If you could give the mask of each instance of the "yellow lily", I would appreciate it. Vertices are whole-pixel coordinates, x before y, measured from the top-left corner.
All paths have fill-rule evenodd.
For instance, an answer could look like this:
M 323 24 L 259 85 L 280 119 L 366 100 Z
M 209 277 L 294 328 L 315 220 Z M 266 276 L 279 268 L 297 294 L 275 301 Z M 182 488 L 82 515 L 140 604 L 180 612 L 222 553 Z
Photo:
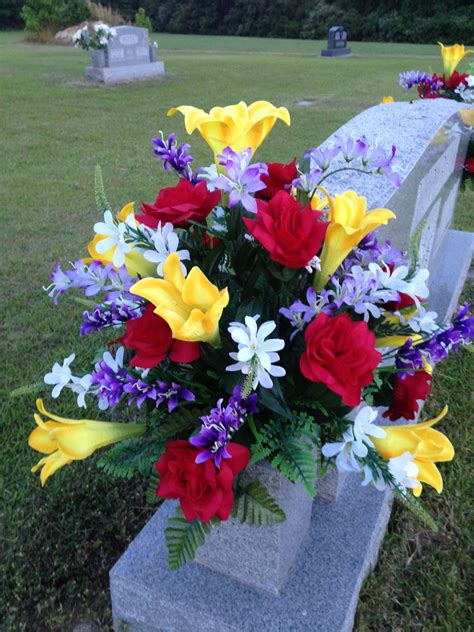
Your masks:
M 184 341 L 199 341 L 208 342 L 215 346 L 219 345 L 220 341 L 219 332 L 219 321 L 223 311 L 229 301 L 229 296 L 227 288 L 220 290 L 212 284 L 198 267 L 193 267 L 186 278 L 183 274 L 179 257 L 175 252 L 167 257 L 163 267 L 163 279 L 150 278 L 142 279 L 132 286 L 131 292 L 148 300 L 156 306 L 154 312 L 163 318 L 168 324 L 172 331 L 173 338 Z
M 390 103 L 394 103 L 395 101 L 393 97 L 391 96 L 384 96 L 381 102 L 383 104 Z
M 365 236 L 382 224 L 387 224 L 389 220 L 396 217 L 392 211 L 382 208 L 366 211 L 367 201 L 365 197 L 357 195 L 354 191 L 348 191 L 341 194 L 336 194 L 332 200 L 328 214 L 329 223 L 326 233 L 321 258 L 321 270 L 315 277 L 315 288 L 319 291 L 324 287 L 331 276 L 347 256 Z
M 131 252 L 125 254 L 125 265 L 128 273 L 133 277 L 139 276 L 144 277 L 152 275 L 156 273 L 156 265 L 147 261 L 141 253 L 132 248 Z M 96 247 L 98 242 L 102 240 L 106 236 L 97 234 L 94 238 L 88 245 L 88 250 L 91 257 L 83 259 L 85 263 L 89 263 L 93 260 L 99 261 L 105 265 L 112 263 L 115 248 L 111 248 L 104 253 L 98 253 Z M 116 216 L 120 221 L 124 222 L 128 216 L 134 213 L 134 203 L 130 202 L 119 211 Z
M 435 464 L 437 462 L 444 462 L 451 461 L 454 456 L 454 449 L 448 438 L 440 432 L 431 427 L 445 416 L 449 410 L 446 405 L 438 416 L 424 422 L 412 425 L 390 426 L 381 426 L 386 433 L 384 438 L 373 438 L 373 442 L 378 453 L 387 460 L 401 455 L 408 452 L 416 456 L 413 462 L 418 468 L 417 478 L 420 484 L 413 489 L 414 496 L 420 496 L 422 489 L 422 482 L 434 487 L 439 494 L 443 488 L 443 483 L 441 475 Z
M 248 106 L 242 101 L 237 104 L 223 107 L 214 107 L 208 113 L 201 109 L 191 106 L 181 106 L 173 108 L 168 111 L 168 116 L 173 116 L 177 111 L 183 114 L 187 133 L 191 134 L 197 129 L 216 156 L 226 147 L 231 147 L 236 153 L 251 148 L 253 154 L 257 150 L 273 127 L 278 118 L 290 126 L 290 116 L 288 110 L 284 107 L 276 107 L 267 101 L 257 101 Z
M 46 411 L 42 400 L 38 399 L 36 403 L 39 414 L 35 414 L 34 418 L 38 427 L 31 432 L 28 441 L 30 447 L 48 456 L 41 459 L 30 471 L 35 472 L 41 468 L 40 479 L 42 487 L 50 476 L 60 468 L 76 460 L 83 460 L 92 454 L 95 450 L 130 437 L 142 434 L 146 431 L 146 424 L 129 424 L 105 422 L 83 419 L 77 420 L 63 418 Z M 49 418 L 45 423 L 40 414 Z
M 443 62 L 445 78 L 449 79 L 462 59 L 469 54 L 473 54 L 474 50 L 465 50 L 465 46 L 460 44 L 455 44 L 451 46 L 445 46 L 440 42 L 438 42 L 441 48 L 441 53 Z
M 422 342 L 422 337 L 418 334 L 414 334 L 410 335 L 397 335 L 385 336 L 377 337 L 375 341 L 375 348 L 390 347 L 399 347 L 403 346 L 408 339 L 411 339 L 414 345 L 418 341 Z

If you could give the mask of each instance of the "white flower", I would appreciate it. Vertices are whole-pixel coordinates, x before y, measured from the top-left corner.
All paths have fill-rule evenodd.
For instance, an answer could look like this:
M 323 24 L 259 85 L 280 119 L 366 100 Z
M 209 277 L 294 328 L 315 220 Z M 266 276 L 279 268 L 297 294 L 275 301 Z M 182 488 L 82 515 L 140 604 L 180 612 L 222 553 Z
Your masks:
M 412 489 L 417 487 L 421 484 L 417 478 L 419 471 L 419 467 L 412 461 L 416 458 L 415 455 L 407 451 L 401 455 L 392 458 L 388 460 L 388 467 L 390 472 L 394 478 L 396 483 L 404 488 Z
M 113 258 L 112 262 L 115 267 L 119 268 L 123 266 L 125 262 L 125 255 L 131 251 L 131 247 L 126 241 L 127 227 L 137 228 L 133 213 L 129 214 L 124 222 L 116 222 L 111 212 L 108 209 L 104 214 L 104 221 L 94 224 L 94 231 L 99 235 L 105 237 L 96 243 L 96 249 L 99 254 L 103 254 L 110 249 L 114 248 Z
M 305 268 L 310 274 L 314 271 L 320 271 L 321 269 L 321 260 L 318 256 L 314 256 L 308 263 L 305 267 Z
M 284 348 L 284 341 L 276 338 L 265 340 L 276 328 L 276 323 L 272 321 L 264 322 L 259 328 L 257 325 L 258 315 L 251 317 L 245 316 L 245 325 L 237 322 L 230 323 L 228 330 L 232 338 L 238 345 L 238 352 L 230 352 L 230 357 L 237 362 L 226 367 L 226 371 L 240 371 L 247 376 L 251 371 L 255 370 L 255 377 L 252 384 L 255 390 L 260 383 L 264 388 L 272 388 L 273 382 L 270 376 L 281 377 L 286 374 L 285 368 L 273 365 L 280 360 L 278 351 Z
M 409 267 L 404 265 L 394 268 L 391 272 L 388 266 L 383 267 L 373 262 L 368 265 L 369 269 L 382 287 L 391 290 L 408 295 L 414 300 L 417 306 L 421 305 L 419 299 L 424 299 L 428 297 L 429 291 L 426 282 L 429 276 L 429 271 L 425 268 L 420 268 L 411 280 L 405 280 L 409 272 Z
M 395 312 L 396 315 L 399 316 L 401 324 L 407 324 L 413 331 L 418 332 L 432 333 L 438 329 L 438 326 L 436 321 L 438 314 L 433 311 L 427 311 L 424 307 L 420 305 L 416 314 L 410 317 L 405 317 L 401 312 Z
M 177 253 L 181 261 L 190 259 L 190 255 L 188 250 L 178 250 L 179 242 L 179 238 L 176 232 L 174 232 L 172 223 L 168 222 L 162 227 L 160 222 L 155 232 L 151 237 L 155 250 L 148 250 L 144 251 L 144 256 L 146 260 L 157 264 L 157 275 L 163 277 L 163 265 L 170 253 Z M 185 267 L 181 262 L 181 268 L 185 277 L 188 272 Z
M 56 362 L 52 367 L 52 371 L 44 376 L 44 382 L 49 385 L 55 385 L 52 391 L 52 398 L 58 398 L 63 388 L 68 385 L 72 377 L 71 371 L 69 367 L 75 358 L 75 354 L 73 353 L 66 358 L 65 358 L 62 365 Z
M 374 445 L 370 437 L 382 438 L 387 434 L 382 428 L 375 425 L 373 423 L 377 416 L 377 411 L 368 406 L 364 406 L 358 413 L 352 424 L 344 433 L 341 442 L 327 443 L 322 448 L 322 453 L 327 459 L 337 455 L 336 464 L 339 471 L 353 471 L 358 472 L 362 470 L 362 466 L 357 459 L 362 459 L 368 455 L 368 447 L 374 448 Z
M 71 390 L 77 395 L 77 405 L 82 408 L 86 408 L 85 396 L 89 393 L 91 387 L 92 381 L 92 374 L 87 374 L 81 377 L 72 376 L 72 384 L 68 385 Z
M 110 352 L 107 351 L 103 353 L 102 360 L 112 369 L 114 373 L 118 373 L 121 368 L 123 368 L 123 364 L 125 349 L 123 346 L 118 348 L 115 354 L 115 358 Z

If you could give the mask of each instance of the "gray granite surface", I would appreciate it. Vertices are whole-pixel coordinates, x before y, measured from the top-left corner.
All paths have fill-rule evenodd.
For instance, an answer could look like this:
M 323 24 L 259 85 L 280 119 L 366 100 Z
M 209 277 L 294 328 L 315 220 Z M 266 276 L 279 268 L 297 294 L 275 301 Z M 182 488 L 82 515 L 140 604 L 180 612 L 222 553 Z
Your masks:
M 175 501 L 167 501 L 138 535 L 110 572 L 111 590 L 115 629 L 119 630 L 121 620 L 127 624 L 129 632 L 150 632 L 251 631 L 282 632 L 310 630 L 316 632 L 347 632 L 352 629 L 361 583 L 375 563 L 390 511 L 391 495 L 360 486 L 360 476 L 348 475 L 336 503 L 328 503 L 318 499 L 314 502 L 310 528 L 293 571 L 279 596 L 259 591 L 195 563 L 189 564 L 174 573 L 167 569 L 167 555 L 164 533 L 168 517 L 175 512 Z
M 130 66 L 116 67 L 96 68 L 91 66 L 85 69 L 85 77 L 90 80 L 108 84 L 114 84 L 137 80 L 145 80 L 160 77 L 164 75 L 164 63 L 160 61 L 155 62 Z

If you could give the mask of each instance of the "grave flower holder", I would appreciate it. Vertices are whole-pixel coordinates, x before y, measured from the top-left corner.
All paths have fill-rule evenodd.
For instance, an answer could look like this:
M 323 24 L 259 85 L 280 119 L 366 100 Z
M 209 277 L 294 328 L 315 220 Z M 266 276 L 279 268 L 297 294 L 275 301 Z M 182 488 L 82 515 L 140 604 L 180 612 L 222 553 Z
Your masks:
M 108 60 L 107 48 L 102 48 L 98 49 L 90 49 L 92 65 L 95 68 L 105 68 L 109 65 Z

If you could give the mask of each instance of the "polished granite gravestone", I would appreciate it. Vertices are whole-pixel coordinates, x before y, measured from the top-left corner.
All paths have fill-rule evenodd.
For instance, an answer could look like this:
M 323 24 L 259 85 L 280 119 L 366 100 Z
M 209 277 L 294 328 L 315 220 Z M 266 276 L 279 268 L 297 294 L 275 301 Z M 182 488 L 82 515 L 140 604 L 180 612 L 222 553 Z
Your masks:
M 141 79 L 148 79 L 164 75 L 164 62 L 150 60 L 156 56 L 156 48 L 150 52 L 148 29 L 129 26 L 115 27 L 116 35 L 108 42 L 104 53 L 105 65 L 86 67 L 85 72 L 85 78 L 107 84 L 112 84 Z M 94 56 L 91 57 L 94 63 Z
M 320 493 L 313 504 L 311 519 L 305 541 L 294 542 L 288 580 L 282 583 L 280 574 L 276 573 L 279 584 L 276 591 L 271 575 L 261 575 L 259 590 L 253 588 L 248 568 L 227 568 L 222 564 L 218 573 L 198 563 L 192 563 L 175 572 L 167 570 L 167 553 L 164 535 L 168 517 L 175 512 L 176 502 L 166 501 L 129 547 L 110 572 L 111 592 L 115 629 L 120 630 L 123 622 L 129 632 L 192 631 L 246 632 L 260 629 L 271 632 L 294 630 L 349 632 L 352 628 L 362 582 L 375 564 L 390 512 L 392 494 L 361 486 L 360 475 L 349 475 L 320 483 Z M 363 113 L 338 130 L 339 134 L 359 136 L 363 133 L 385 146 L 394 138 L 403 162 L 402 185 L 398 191 L 385 178 L 348 173 L 337 174 L 328 184 L 332 193 L 352 189 L 367 196 L 370 208 L 388 206 L 399 215 L 388 234 L 400 248 L 406 246 L 414 230 L 425 227 L 424 219 L 435 213 L 437 220 L 432 231 L 423 230 L 422 245 L 425 260 L 432 273 L 431 291 L 436 308 L 445 317 L 453 310 L 464 281 L 472 245 L 472 234 L 449 230 L 459 184 L 459 170 L 471 131 L 457 114 L 460 104 L 441 100 L 430 102 L 380 105 Z M 248 541 L 242 551 L 243 558 L 252 554 Z M 228 547 L 233 546 L 231 529 L 227 533 Z M 219 544 L 220 549 L 225 546 L 225 532 Z M 395 229 L 398 221 L 403 228 Z
M 367 197 L 369 208 L 387 207 L 398 217 L 377 230 L 382 239 L 391 239 L 398 248 L 407 249 L 413 235 L 420 230 L 420 264 L 430 269 L 429 285 L 431 293 L 430 308 L 437 312 L 441 322 L 447 322 L 451 317 L 459 298 L 472 259 L 474 247 L 474 233 L 450 230 L 462 175 L 464 162 L 472 128 L 463 121 L 463 113 L 473 106 L 444 99 L 380 104 L 362 112 L 340 128 L 321 145 L 326 146 L 333 144 L 337 137 L 359 137 L 364 133 L 369 141 L 389 149 L 394 145 L 402 162 L 401 185 L 398 189 L 384 177 L 343 172 L 327 179 L 324 184 L 333 194 L 352 189 Z M 343 158 L 338 158 L 331 167 L 344 166 Z
M 321 51 L 321 56 L 332 57 L 337 57 L 351 55 L 351 49 L 347 47 L 348 32 L 343 26 L 334 26 L 329 29 L 328 36 L 328 43 L 327 48 Z

